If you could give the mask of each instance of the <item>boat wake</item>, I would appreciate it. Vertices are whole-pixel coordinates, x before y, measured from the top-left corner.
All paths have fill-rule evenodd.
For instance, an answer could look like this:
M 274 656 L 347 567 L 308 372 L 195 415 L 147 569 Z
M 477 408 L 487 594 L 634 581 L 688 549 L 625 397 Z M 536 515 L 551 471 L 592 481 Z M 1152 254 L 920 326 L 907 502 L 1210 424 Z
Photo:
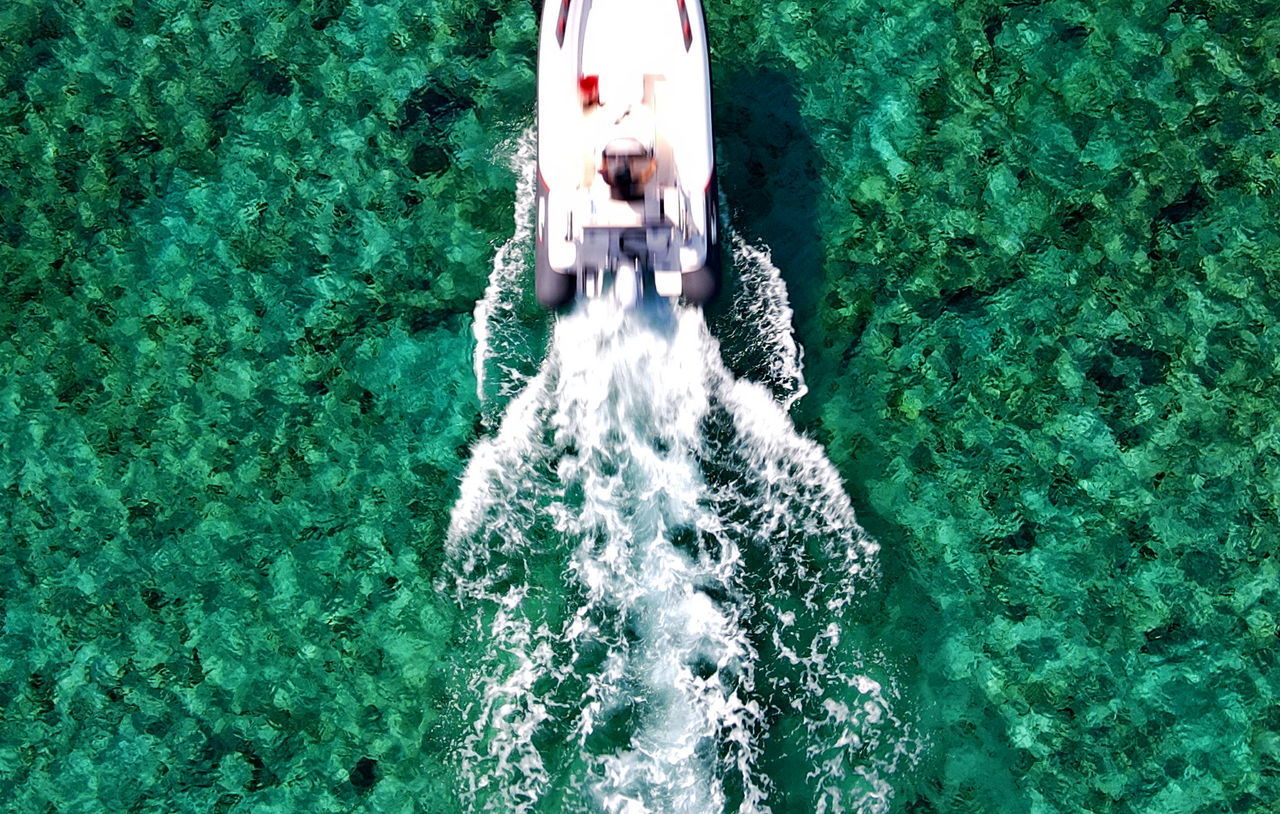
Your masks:
M 521 371 L 516 309 L 499 306 L 519 283 L 500 250 L 485 301 L 477 310 L 477 372 L 483 400 L 500 402 L 493 431 L 474 448 L 451 519 L 448 546 L 451 585 L 474 625 L 463 655 L 466 736 L 457 748 L 466 805 L 476 811 L 723 812 L 888 810 L 893 773 L 919 751 L 910 726 L 895 713 L 896 688 L 876 654 L 861 651 L 848 630 L 862 623 L 860 599 L 876 578 L 876 545 L 859 527 L 838 475 L 819 446 L 795 432 L 787 410 L 804 392 L 799 349 L 792 337 L 784 288 L 764 249 L 738 242 L 740 298 L 730 309 L 728 331 L 759 338 L 734 358 L 754 362 L 745 376 L 732 373 L 699 311 L 657 303 L 626 310 L 600 299 L 556 320 L 544 360 L 528 374 Z

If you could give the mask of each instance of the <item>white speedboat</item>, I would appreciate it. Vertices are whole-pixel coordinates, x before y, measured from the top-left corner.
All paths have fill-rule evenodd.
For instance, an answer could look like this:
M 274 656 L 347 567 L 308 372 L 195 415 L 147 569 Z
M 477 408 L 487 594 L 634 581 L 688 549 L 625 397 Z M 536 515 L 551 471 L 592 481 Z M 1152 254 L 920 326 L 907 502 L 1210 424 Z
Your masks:
M 708 302 L 720 288 L 720 260 L 717 195 L 711 115 L 709 59 L 701 0 L 545 0 L 541 19 L 538 65 L 538 177 L 536 245 L 536 294 L 543 307 L 560 308 L 578 297 L 613 296 L 627 304 L 646 296 L 681 298 L 696 305 Z

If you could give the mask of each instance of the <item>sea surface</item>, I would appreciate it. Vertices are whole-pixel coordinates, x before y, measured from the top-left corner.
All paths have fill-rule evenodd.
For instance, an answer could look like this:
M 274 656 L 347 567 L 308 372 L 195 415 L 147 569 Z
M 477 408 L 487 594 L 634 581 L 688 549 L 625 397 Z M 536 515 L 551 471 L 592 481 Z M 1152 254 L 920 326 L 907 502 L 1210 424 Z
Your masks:
M 709 309 L 588 305 L 551 317 L 533 303 L 531 262 L 536 2 L 10 0 L 0 6 L 0 809 L 28 814 L 108 812 L 1272 812 L 1280 806 L 1280 4 L 1261 2 L 707 2 L 720 178 L 730 259 L 727 291 Z

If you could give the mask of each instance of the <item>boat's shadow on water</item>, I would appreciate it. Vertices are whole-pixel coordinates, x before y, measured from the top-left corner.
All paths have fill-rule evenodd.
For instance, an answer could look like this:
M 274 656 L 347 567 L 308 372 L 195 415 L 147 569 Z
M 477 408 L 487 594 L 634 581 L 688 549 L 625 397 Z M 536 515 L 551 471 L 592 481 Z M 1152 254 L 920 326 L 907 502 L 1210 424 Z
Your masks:
M 826 163 L 809 134 L 801 112 L 799 89 L 784 72 L 762 66 L 713 75 L 713 103 L 717 137 L 717 167 L 731 222 L 745 241 L 766 243 L 786 285 L 797 331 L 803 339 L 819 315 L 823 272 L 823 239 L 819 205 L 823 194 L 823 173 Z M 927 733 L 937 728 L 938 709 L 919 698 L 920 665 L 941 663 L 945 660 L 942 610 L 932 599 L 928 580 L 918 571 L 907 546 L 901 544 L 912 532 L 895 517 L 876 511 L 868 486 L 869 469 L 884 462 L 836 461 L 863 528 L 881 544 L 879 559 L 884 575 L 866 598 L 880 622 L 865 632 L 868 646 L 886 654 L 900 676 L 905 696 L 900 713 Z M 922 766 L 895 779 L 897 799 L 907 805 L 929 796 L 924 787 L 939 770 L 939 756 L 926 748 Z M 737 281 L 732 273 L 726 275 L 726 296 L 708 310 L 714 333 L 720 334 L 721 312 L 732 299 Z M 986 710 L 982 724 L 991 743 L 1007 743 L 1009 738 L 993 710 Z M 813 431 L 819 405 L 811 398 L 800 403 L 795 414 L 802 430 Z M 807 367 L 811 385 L 819 392 L 829 392 L 817 379 L 835 368 L 819 364 Z M 993 786 L 1009 785 L 1013 779 L 1003 776 L 992 779 Z M 968 689 L 957 688 L 949 698 L 961 697 Z
M 821 243 L 818 223 L 821 159 L 805 127 L 796 86 L 785 73 L 761 65 L 751 69 L 716 73 L 713 77 L 713 111 L 717 136 L 717 168 L 733 224 L 748 241 L 762 241 L 770 247 L 773 260 L 781 270 L 799 326 L 808 323 L 815 314 L 820 278 Z M 730 289 L 736 283 L 729 274 L 725 282 Z

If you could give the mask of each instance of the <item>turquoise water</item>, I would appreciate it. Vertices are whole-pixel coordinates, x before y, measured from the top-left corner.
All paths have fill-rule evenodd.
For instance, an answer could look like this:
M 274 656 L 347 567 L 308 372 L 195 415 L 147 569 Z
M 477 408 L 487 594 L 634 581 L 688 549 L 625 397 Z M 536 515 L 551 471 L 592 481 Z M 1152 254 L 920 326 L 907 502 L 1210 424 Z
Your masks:
M 721 180 L 735 242 L 732 288 L 709 313 L 544 316 L 527 292 L 527 193 L 536 10 L 531 3 L 18 3 L 0 8 L 0 208 L 3 530 L 0 552 L 0 770 L 12 810 L 26 812 L 620 810 L 629 798 L 655 811 L 1274 811 L 1280 792 L 1280 706 L 1277 702 L 1276 450 L 1280 11 L 1273 3 L 966 3 L 708 4 Z

